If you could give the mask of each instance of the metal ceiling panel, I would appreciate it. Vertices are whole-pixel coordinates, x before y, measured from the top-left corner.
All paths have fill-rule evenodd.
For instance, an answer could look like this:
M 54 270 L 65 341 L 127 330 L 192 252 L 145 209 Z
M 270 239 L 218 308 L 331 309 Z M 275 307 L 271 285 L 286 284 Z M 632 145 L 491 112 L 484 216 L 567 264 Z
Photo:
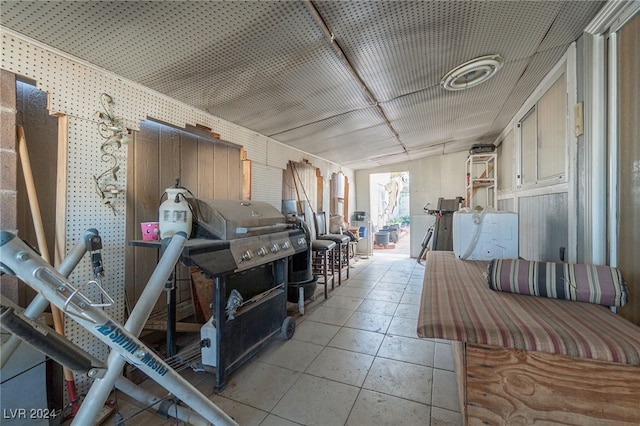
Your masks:
M 31 2 L 3 4 L 3 26 L 28 32 L 29 36 L 193 106 L 267 135 L 367 106 L 368 100 L 331 48 L 304 5 L 299 2 Z
M 603 5 L 603 1 L 417 1 L 205 1 L 1 1 L 2 25 L 179 101 L 308 152 L 353 168 L 399 161 L 464 148 L 469 142 L 484 140 L 500 132 L 547 73 Z M 498 52 L 504 59 L 504 66 L 490 81 L 461 92 L 446 92 L 439 87 L 440 78 L 452 68 L 475 57 Z M 339 46 L 332 46 L 322 27 L 326 24 Z M 333 47 L 339 47 L 347 59 L 343 61 Z M 386 117 L 371 106 L 376 101 Z M 314 19 L 314 7 L 324 21 Z M 399 144 L 394 132 L 408 151 Z
M 374 1 L 364 8 L 360 2 L 317 2 L 318 10 L 329 24 L 338 42 L 343 47 L 355 68 L 373 91 L 380 102 L 437 85 L 448 70 L 475 57 L 495 53 L 501 54 L 506 62 L 517 61 L 534 54 L 543 36 L 551 26 L 562 6 L 560 2 L 511 2 L 465 1 L 427 2 L 411 1 L 392 2 Z
M 484 137 L 492 131 L 491 125 L 500 112 L 505 101 L 513 90 L 529 61 L 528 58 L 504 65 L 498 75 L 481 85 L 463 91 L 449 92 L 438 86 L 404 96 L 382 104 L 383 108 L 400 134 L 403 142 L 408 148 L 417 149 L 424 145 L 433 145 L 460 138 L 466 139 L 473 136 L 477 139 Z
M 308 139 L 318 142 L 345 134 L 351 132 L 376 126 L 381 124 L 378 114 L 373 107 L 363 109 L 354 111 L 322 120 L 281 133 L 272 135 L 273 137 L 284 143 L 296 143 L 296 141 L 302 141 Z M 393 137 L 389 131 L 385 133 L 385 137 Z M 322 138 L 313 136 L 322 132 Z
M 366 109 L 355 111 L 294 129 L 274 136 L 277 140 L 313 154 L 341 164 L 348 158 L 360 158 L 364 152 L 375 152 L 379 149 L 383 149 L 383 154 L 387 153 L 386 148 L 392 149 L 396 152 L 401 152 L 402 149 L 387 126 L 381 123 L 375 108 L 371 107 Z
M 574 2 L 566 2 L 562 3 L 562 9 L 558 15 L 552 26 L 546 34 L 537 51 L 541 52 L 559 47 L 567 44 L 567 41 L 575 41 L 582 33 L 586 26 L 602 7 L 607 2 L 603 1 L 582 1 L 577 4 Z
M 491 126 L 491 132 L 500 133 L 508 124 L 540 82 L 541 80 L 540 76 L 546 76 L 566 52 L 566 46 L 559 46 L 559 47 L 539 53 L 533 56 L 525 71 L 511 94 L 505 101 L 503 107 Z

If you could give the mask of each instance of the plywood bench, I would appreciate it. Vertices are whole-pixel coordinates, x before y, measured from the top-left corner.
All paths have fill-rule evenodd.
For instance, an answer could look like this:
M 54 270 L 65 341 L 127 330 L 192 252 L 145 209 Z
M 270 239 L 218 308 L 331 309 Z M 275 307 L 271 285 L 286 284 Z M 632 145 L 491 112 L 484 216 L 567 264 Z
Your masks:
M 520 424 L 549 423 L 583 425 L 640 424 L 640 328 L 611 312 L 608 308 L 592 304 L 490 291 L 484 277 L 488 262 L 464 261 L 457 259 L 452 252 L 433 251 L 427 257 L 418 326 L 419 337 L 451 340 L 456 364 L 462 416 L 466 424 Z

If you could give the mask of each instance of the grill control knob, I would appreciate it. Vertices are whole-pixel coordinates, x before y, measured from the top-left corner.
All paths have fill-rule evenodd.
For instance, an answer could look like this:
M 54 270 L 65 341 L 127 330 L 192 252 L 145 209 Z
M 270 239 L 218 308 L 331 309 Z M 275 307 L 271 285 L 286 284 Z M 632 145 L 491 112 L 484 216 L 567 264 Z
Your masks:
M 255 252 L 260 256 L 265 256 L 268 252 L 266 248 L 267 247 L 261 247 Z
M 280 248 L 278 244 L 276 243 L 274 243 L 271 247 L 271 251 L 272 253 L 276 253 L 278 252 Z
M 286 249 L 290 248 L 290 244 L 289 241 L 286 241 L 281 244 L 281 248 L 286 250 Z
M 297 244 L 300 245 L 305 245 L 306 243 L 306 239 L 303 237 L 299 238 L 298 237 Z
M 252 255 L 250 251 L 248 250 L 242 254 L 241 261 L 246 261 L 252 258 Z

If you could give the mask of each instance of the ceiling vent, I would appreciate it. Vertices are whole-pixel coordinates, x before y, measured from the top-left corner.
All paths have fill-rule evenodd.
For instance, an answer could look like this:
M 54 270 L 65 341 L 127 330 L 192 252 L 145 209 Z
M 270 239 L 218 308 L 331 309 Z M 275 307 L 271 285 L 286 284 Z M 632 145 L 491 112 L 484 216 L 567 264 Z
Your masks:
M 479 57 L 471 60 L 458 66 L 447 73 L 441 80 L 441 84 L 446 90 L 455 91 L 462 90 L 473 87 L 489 79 L 502 67 L 503 61 L 500 55 L 495 54 Z

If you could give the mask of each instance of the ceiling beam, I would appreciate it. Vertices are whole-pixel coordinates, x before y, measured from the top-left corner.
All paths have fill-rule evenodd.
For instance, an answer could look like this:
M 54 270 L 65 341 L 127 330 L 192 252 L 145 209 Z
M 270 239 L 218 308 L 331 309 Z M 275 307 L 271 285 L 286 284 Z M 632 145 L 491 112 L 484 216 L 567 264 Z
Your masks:
M 404 153 L 408 154 L 407 148 L 401 140 L 399 135 L 386 115 L 376 98 L 366 84 L 359 75 L 346 56 L 343 50 L 340 46 L 334 34 L 330 29 L 323 17 L 320 14 L 311 0 L 304 0 L 305 5 L 319 26 L 327 40 L 337 55 L 369 100 L 371 104 L 377 111 L 399 144 L 402 148 Z

